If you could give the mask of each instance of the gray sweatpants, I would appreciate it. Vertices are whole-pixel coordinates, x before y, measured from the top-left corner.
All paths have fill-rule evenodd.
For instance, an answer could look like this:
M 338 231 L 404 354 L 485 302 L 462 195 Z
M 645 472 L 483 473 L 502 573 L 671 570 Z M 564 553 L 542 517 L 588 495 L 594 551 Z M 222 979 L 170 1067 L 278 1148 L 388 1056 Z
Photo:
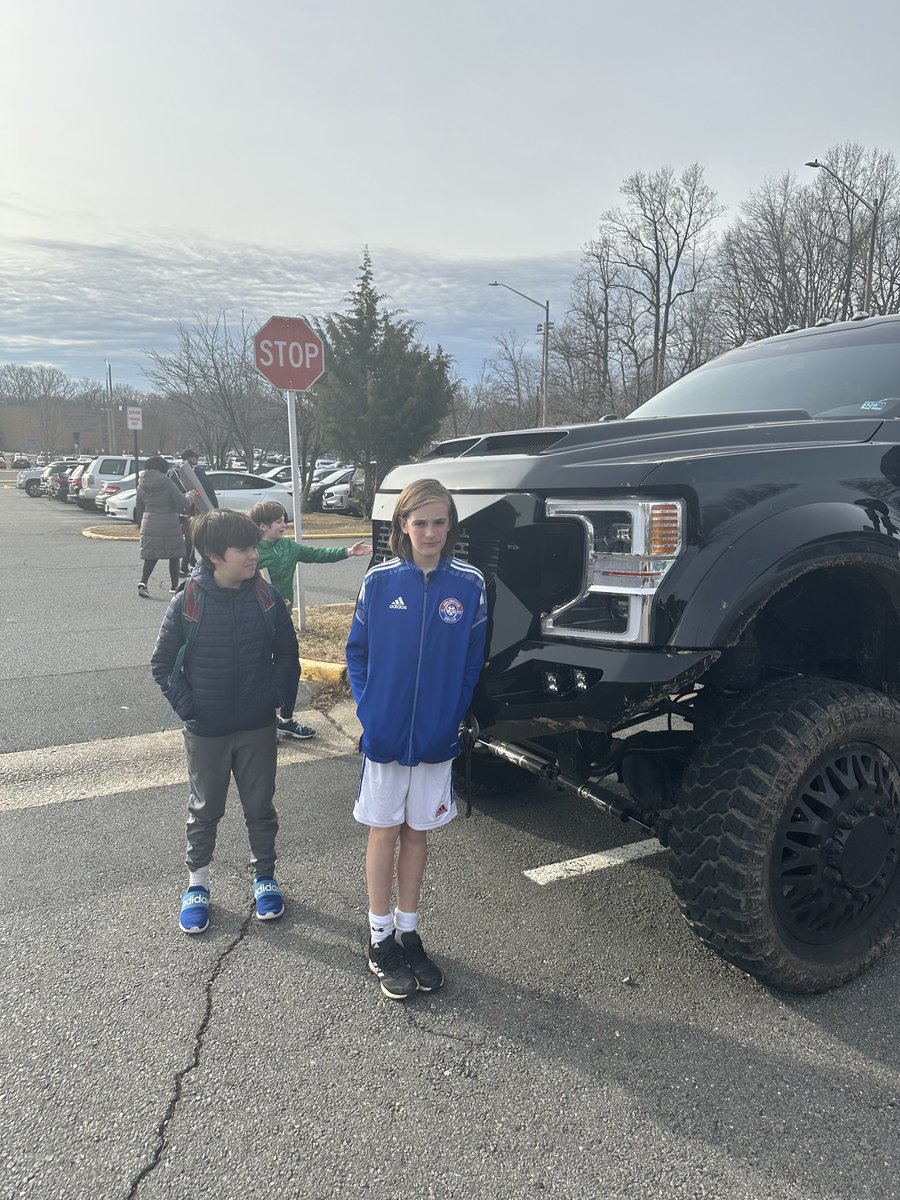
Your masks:
M 186 753 L 190 793 L 188 808 L 186 864 L 189 870 L 196 870 L 210 863 L 214 850 L 218 823 L 224 813 L 230 778 L 234 776 L 248 831 L 252 856 L 250 864 L 256 875 L 273 874 L 276 860 L 275 845 L 278 822 L 273 800 L 275 787 L 277 744 L 275 723 L 264 728 L 217 737 L 202 737 L 183 731 Z

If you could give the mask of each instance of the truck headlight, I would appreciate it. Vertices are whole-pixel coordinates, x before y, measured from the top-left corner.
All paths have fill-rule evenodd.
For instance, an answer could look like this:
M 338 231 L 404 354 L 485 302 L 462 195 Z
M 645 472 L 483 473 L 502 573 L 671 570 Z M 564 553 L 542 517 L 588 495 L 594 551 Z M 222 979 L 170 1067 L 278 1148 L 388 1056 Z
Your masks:
M 550 612 L 541 622 L 546 635 L 619 642 L 648 642 L 652 599 L 665 575 L 683 549 L 684 507 L 682 500 L 650 501 L 604 501 L 547 499 L 545 509 L 548 518 L 578 519 L 585 528 L 585 566 L 582 595 Z

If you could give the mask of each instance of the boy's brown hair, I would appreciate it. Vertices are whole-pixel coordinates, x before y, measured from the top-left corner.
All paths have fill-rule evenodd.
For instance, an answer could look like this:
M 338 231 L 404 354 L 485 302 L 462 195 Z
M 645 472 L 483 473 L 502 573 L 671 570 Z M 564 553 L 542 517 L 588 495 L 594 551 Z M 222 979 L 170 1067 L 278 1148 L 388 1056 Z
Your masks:
M 458 515 L 452 496 L 436 479 L 422 479 L 409 484 L 401 493 L 396 503 L 391 523 L 389 543 L 391 552 L 405 559 L 412 559 L 412 547 L 410 537 L 401 530 L 400 520 L 408 518 L 413 511 L 432 501 L 444 501 L 448 507 L 449 520 L 447 536 L 442 552 L 442 556 L 452 555 L 456 545 L 458 533 Z
M 251 507 L 247 514 L 250 519 L 259 527 L 271 525 L 275 521 L 282 518 L 288 519 L 286 511 L 280 503 L 275 501 L 259 501 Z
M 260 530 L 247 514 L 219 508 L 211 510 L 193 518 L 190 528 L 190 535 L 196 549 L 211 570 L 213 566 L 210 555 L 222 559 L 229 548 L 244 550 L 257 546 L 260 540 Z

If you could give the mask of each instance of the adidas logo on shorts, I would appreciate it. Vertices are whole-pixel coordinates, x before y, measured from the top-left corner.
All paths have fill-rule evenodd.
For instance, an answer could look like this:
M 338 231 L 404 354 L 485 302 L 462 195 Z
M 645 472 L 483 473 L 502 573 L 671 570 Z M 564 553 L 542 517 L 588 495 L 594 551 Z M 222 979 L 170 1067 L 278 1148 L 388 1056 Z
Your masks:
M 389 609 L 406 611 L 407 607 L 401 595 L 399 596 L 388 605 Z

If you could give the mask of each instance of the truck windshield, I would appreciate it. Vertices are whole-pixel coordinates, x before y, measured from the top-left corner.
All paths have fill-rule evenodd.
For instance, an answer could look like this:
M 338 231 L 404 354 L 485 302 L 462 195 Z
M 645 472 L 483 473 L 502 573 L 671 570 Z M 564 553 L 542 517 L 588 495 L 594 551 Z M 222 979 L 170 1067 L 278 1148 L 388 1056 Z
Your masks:
M 812 416 L 844 417 L 879 416 L 900 406 L 900 321 L 870 327 L 843 329 L 759 343 L 731 351 L 678 380 L 628 415 L 631 419 L 777 410 L 804 410 Z

